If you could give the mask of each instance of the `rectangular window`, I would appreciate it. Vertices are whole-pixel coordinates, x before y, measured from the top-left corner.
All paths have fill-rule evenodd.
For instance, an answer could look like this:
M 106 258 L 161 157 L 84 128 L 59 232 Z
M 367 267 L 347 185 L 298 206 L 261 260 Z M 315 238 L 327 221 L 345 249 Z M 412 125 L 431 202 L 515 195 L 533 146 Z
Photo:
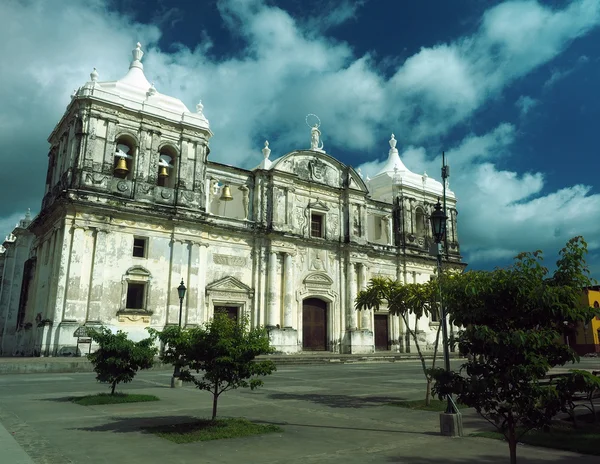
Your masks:
M 311 214 L 311 237 L 315 237 L 322 238 L 323 236 L 323 216 L 319 214 Z
M 144 309 L 144 303 L 145 291 L 146 283 L 136 283 L 128 282 L 127 295 L 126 309 L 133 309 L 140 310 Z
M 133 256 L 136 257 L 141 258 L 145 258 L 146 256 L 146 251 L 147 239 L 145 238 L 134 238 L 133 247 Z
M 436 306 L 432 311 L 431 314 L 431 322 L 440 322 L 439 314 L 439 310 Z

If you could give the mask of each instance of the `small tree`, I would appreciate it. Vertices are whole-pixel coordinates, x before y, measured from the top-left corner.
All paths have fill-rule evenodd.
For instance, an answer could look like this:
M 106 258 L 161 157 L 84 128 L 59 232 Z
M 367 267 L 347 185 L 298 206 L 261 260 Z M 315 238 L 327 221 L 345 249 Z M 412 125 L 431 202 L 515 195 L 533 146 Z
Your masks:
M 433 391 L 441 397 L 451 393 L 456 394 L 460 402 L 473 408 L 503 433 L 509 444 L 511 463 L 516 463 L 516 448 L 519 438 L 530 429 L 547 426 L 558 411 L 565 410 L 572 386 L 565 382 L 550 386 L 539 383 L 551 367 L 579 360 L 577 354 L 561 341 L 566 325 L 591 320 L 595 311 L 581 303 L 581 290 L 592 283 L 585 264 L 586 243 L 581 236 L 571 239 L 560 253 L 556 271 L 549 277 L 547 269 L 541 265 L 543 255 L 540 251 L 519 254 L 510 268 L 491 271 L 472 271 L 449 277 L 444 281 L 444 296 L 452 320 L 464 329 L 459 332 L 457 340 L 460 351 L 473 355 L 462 366 L 459 373 L 439 370 L 434 373 L 436 381 Z
M 216 419 L 217 411 L 217 404 L 219 396 L 226 391 L 241 387 L 254 389 L 264 384 L 258 377 L 270 374 L 277 369 L 271 360 L 255 361 L 256 356 L 274 352 L 269 344 L 269 336 L 265 328 L 250 328 L 247 318 L 237 323 L 223 313 L 216 313 L 213 319 L 201 327 L 182 330 L 178 327 L 169 327 L 161 332 L 155 332 L 166 347 L 161 359 L 166 362 L 180 367 L 180 380 L 192 382 L 201 390 L 206 390 L 213 395 L 212 421 Z
M 97 329 L 93 329 L 88 332 L 93 341 L 99 345 L 99 349 L 93 353 L 86 355 L 94 367 L 97 380 L 104 383 L 109 383 L 111 387 L 111 395 L 115 395 L 115 389 L 118 383 L 127 383 L 132 381 L 138 370 L 151 368 L 158 350 L 153 346 L 155 338 L 151 337 L 137 342 L 128 339 L 125 332 L 119 331 L 115 334 L 105 327 Z
M 375 277 L 371 280 L 367 288 L 359 292 L 356 299 L 356 310 L 378 310 L 382 304 L 386 304 L 390 314 L 397 315 L 401 317 L 408 332 L 415 345 L 427 383 L 425 398 L 426 405 L 430 404 L 432 382 L 433 378 L 426 364 L 425 358 L 419 342 L 418 333 L 418 322 L 421 317 L 430 315 L 435 311 L 439 315 L 437 299 L 438 291 L 437 280 L 432 280 L 423 284 L 405 284 L 386 278 Z M 438 352 L 441 322 L 436 333 L 431 369 L 434 369 Z M 409 315 L 415 315 L 414 329 L 410 327 Z

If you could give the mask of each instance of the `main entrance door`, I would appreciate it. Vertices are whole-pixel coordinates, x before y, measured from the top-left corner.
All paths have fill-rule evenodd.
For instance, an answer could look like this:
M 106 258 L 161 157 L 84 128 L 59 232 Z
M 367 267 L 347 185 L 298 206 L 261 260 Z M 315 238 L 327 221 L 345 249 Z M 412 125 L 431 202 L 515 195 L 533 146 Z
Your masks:
M 240 309 L 236 306 L 215 306 L 214 309 L 215 313 L 219 312 L 227 314 L 229 318 L 236 322 L 238 321 L 238 309 Z
M 386 351 L 389 349 L 388 344 L 388 316 L 383 314 L 374 314 L 374 323 L 375 349 L 378 351 Z
M 310 298 L 303 301 L 303 350 L 308 351 L 323 351 L 327 349 L 327 302 L 316 298 Z

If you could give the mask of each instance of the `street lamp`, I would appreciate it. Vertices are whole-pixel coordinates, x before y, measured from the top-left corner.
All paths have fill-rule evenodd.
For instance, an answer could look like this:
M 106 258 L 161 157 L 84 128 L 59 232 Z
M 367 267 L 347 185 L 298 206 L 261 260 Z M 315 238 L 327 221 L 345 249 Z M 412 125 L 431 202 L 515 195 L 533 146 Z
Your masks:
M 442 167 L 443 197 L 443 208 L 439 198 L 430 217 L 433 237 L 437 247 L 437 263 L 438 285 L 440 302 L 444 360 L 446 373 L 451 371 L 450 364 L 446 308 L 444 304 L 441 280 L 442 274 L 442 242 L 447 246 L 446 235 L 446 224 L 448 217 L 446 214 L 446 181 L 449 176 L 449 168 L 445 162 L 445 157 L 443 154 Z M 458 436 L 462 436 L 462 418 L 450 394 L 447 394 L 447 402 L 446 411 L 440 415 L 440 427 L 442 435 Z
M 180 302 L 179 311 L 179 317 L 178 324 L 180 330 L 182 326 L 182 310 L 183 302 L 186 292 L 186 287 L 184 284 L 183 278 L 180 284 L 177 289 Z M 174 372 L 171 381 L 171 389 L 182 385 L 179 379 L 180 369 L 179 365 L 175 365 Z
M 182 310 L 183 300 L 185 296 L 186 292 L 186 287 L 184 284 L 183 278 L 180 284 L 177 289 L 180 302 L 179 317 L 179 328 L 183 327 L 182 326 Z

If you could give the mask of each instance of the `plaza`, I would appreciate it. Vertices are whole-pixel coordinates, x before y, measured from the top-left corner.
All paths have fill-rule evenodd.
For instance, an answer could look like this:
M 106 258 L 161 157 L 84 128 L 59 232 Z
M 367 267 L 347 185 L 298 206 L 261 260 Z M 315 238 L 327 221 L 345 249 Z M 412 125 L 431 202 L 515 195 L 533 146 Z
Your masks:
M 265 379 L 265 386 L 255 391 L 240 390 L 224 393 L 219 402 L 219 417 L 244 417 L 252 421 L 279 424 L 284 432 L 252 437 L 185 444 L 176 444 L 142 431 L 144 427 L 210 417 L 211 395 L 188 386 L 178 389 L 169 389 L 171 371 L 158 369 L 140 373 L 131 384 L 120 386 L 119 391 L 154 394 L 160 398 L 159 402 L 85 407 L 70 403 L 69 397 L 107 391 L 107 386 L 95 382 L 93 373 L 22 374 L 0 376 L 0 462 L 14 464 L 35 464 L 174 463 L 320 463 L 503 463 L 507 461 L 507 446 L 504 442 L 488 439 L 467 437 L 470 433 L 490 429 L 489 425 L 472 411 L 464 412 L 465 438 L 440 437 L 438 412 L 408 410 L 388 405 L 392 401 L 421 399 L 425 383 L 419 362 L 413 361 L 400 362 L 281 366 L 275 374 Z M 597 457 L 523 445 L 519 449 L 519 463 L 596 463 Z M 596 359 L 581 359 L 580 369 L 599 369 L 600 362 Z M 453 367 L 458 367 L 459 361 L 453 361 Z

